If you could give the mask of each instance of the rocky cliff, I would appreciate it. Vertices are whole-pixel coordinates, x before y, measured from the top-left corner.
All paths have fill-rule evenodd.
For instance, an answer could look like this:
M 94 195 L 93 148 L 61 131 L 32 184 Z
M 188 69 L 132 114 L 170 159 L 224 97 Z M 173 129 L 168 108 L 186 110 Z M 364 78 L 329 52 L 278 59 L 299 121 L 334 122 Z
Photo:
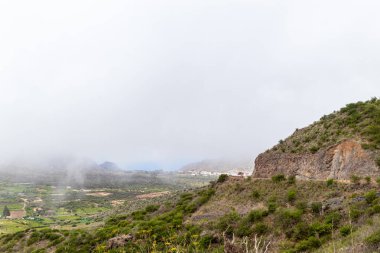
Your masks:
M 320 120 L 305 128 L 296 130 L 293 135 L 284 140 L 280 140 L 279 144 L 261 154 L 256 158 L 253 176 L 259 178 L 270 177 L 277 174 L 294 175 L 300 178 L 309 179 L 325 179 L 329 178 L 340 179 L 349 179 L 352 175 L 377 177 L 380 176 L 380 100 L 376 99 L 349 105 L 339 111 L 327 116 L 322 117 Z
M 371 176 L 380 175 L 380 171 L 373 158 L 371 152 L 364 150 L 358 142 L 354 140 L 345 140 L 338 144 L 319 151 L 314 154 L 303 154 L 281 153 L 272 154 L 268 152 L 261 154 L 256 158 L 255 163 L 254 177 L 263 178 L 272 176 L 276 174 L 294 175 L 300 178 L 307 179 L 325 179 L 329 178 L 340 179 L 349 179 L 351 175 L 364 176 Z

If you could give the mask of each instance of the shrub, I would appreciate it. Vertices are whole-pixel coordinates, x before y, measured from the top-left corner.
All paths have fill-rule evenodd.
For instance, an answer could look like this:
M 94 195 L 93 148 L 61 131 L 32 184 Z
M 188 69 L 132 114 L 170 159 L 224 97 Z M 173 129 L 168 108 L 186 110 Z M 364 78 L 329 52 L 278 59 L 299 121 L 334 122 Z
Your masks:
M 370 184 L 371 182 L 371 177 L 370 176 L 366 176 L 365 179 L 367 184 Z
M 310 227 L 305 223 L 303 222 L 301 222 L 294 226 L 294 227 L 291 231 L 291 237 L 296 240 L 301 240 L 305 239 L 309 237 L 311 233 L 312 232 Z M 289 235 L 288 237 L 290 237 Z
M 147 213 L 151 213 L 156 211 L 158 210 L 160 206 L 158 205 L 148 205 L 145 209 L 145 210 Z
M 334 183 L 334 179 L 330 178 L 332 179 L 328 179 L 326 182 L 326 185 L 329 187 L 333 185 Z
M 253 228 L 253 232 L 256 234 L 261 235 L 267 233 L 269 230 L 268 226 L 264 223 L 262 222 L 260 222 L 256 224 Z
M 376 180 L 377 184 L 380 185 L 380 177 L 377 177 Z
M 228 178 L 228 175 L 226 174 L 221 174 L 218 179 L 217 182 L 217 183 L 221 183 L 225 182 Z
M 210 235 L 204 235 L 206 236 L 202 236 L 199 242 L 200 246 L 205 249 L 207 249 L 212 243 L 216 242 L 215 238 Z
M 322 203 L 320 202 L 313 202 L 311 205 L 312 212 L 318 214 L 322 211 Z
M 289 177 L 288 175 L 287 182 L 290 184 L 295 184 L 296 182 L 296 176 L 294 175 L 290 175 Z
M 313 235 L 306 240 L 304 240 L 300 242 L 296 245 L 296 251 L 300 252 L 305 251 L 310 251 L 310 250 L 319 248 L 321 245 L 321 241 L 315 237 Z
M 287 194 L 287 200 L 290 202 L 294 202 L 296 198 L 296 190 L 292 189 L 288 191 Z
M 352 220 L 357 221 L 359 218 L 363 213 L 364 212 L 355 207 L 351 207 L 353 208 L 350 208 L 350 216 Z
M 371 190 L 371 191 L 365 194 L 365 199 L 368 204 L 372 204 L 372 203 L 377 197 L 377 193 L 373 190 Z
M 272 181 L 275 182 L 280 182 L 285 180 L 285 176 L 283 174 L 280 174 L 272 176 Z
M 372 208 L 374 213 L 380 213 L 380 205 L 374 205 Z
M 300 211 L 305 212 L 307 208 L 307 203 L 303 201 L 297 201 L 295 205 L 297 209 L 302 210 Z
M 277 206 L 276 202 L 272 202 L 274 201 L 268 203 L 268 213 L 274 213 L 276 211 L 277 207 Z
M 228 234 L 232 234 L 233 230 L 233 229 L 239 221 L 240 220 L 240 216 L 235 212 L 231 212 L 231 213 L 225 215 L 221 217 L 218 221 L 216 225 L 216 227 L 219 231 L 224 232 L 224 231 Z
M 325 224 L 318 222 L 315 223 L 313 223 L 310 227 L 313 233 L 314 233 L 319 236 L 323 236 L 331 233 L 332 225 L 330 224 Z
M 380 243 L 380 230 L 379 230 L 375 232 L 365 239 L 365 242 L 368 244 L 375 246 L 376 245 L 377 247 Z
M 346 236 L 348 236 L 351 232 L 351 226 L 347 225 L 344 226 L 339 229 L 341 230 L 339 230 L 341 235 L 345 237 Z
M 378 167 L 379 166 L 380 168 L 380 157 L 378 157 L 375 161 Z
M 260 197 L 260 193 L 256 190 L 254 190 L 251 195 L 253 197 L 251 198 L 258 199 Z
M 302 213 L 303 212 L 297 209 L 283 209 L 279 211 L 278 218 L 278 222 L 283 226 L 281 227 L 286 228 L 292 225 L 294 225 L 298 223 L 301 219 Z
M 361 179 L 359 176 L 353 175 L 350 177 L 351 183 L 355 184 L 359 184 Z
M 268 212 L 264 210 L 252 210 L 249 214 L 248 212 L 247 219 L 248 221 L 253 223 L 254 222 L 262 220 L 262 218 L 268 215 Z
M 252 234 L 252 224 L 244 219 L 242 219 L 237 225 L 235 229 L 234 228 L 234 232 L 238 237 L 242 237 L 249 236 Z
M 315 154 L 319 149 L 320 148 L 316 146 L 312 146 L 309 150 L 312 154 Z
M 326 225 L 327 224 L 330 224 L 336 226 L 334 225 L 338 224 L 342 217 L 340 213 L 338 212 L 332 212 L 330 213 L 326 216 L 324 221 Z

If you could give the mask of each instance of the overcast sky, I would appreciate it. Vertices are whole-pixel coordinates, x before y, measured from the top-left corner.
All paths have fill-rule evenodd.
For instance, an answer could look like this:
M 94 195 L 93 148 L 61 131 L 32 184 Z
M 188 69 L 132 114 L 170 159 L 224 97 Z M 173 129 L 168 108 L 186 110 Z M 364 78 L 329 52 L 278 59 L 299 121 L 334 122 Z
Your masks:
M 80 1 L 31 1 L 3 0 L 0 4 L 0 156 L 4 158 L 20 155 L 46 155 L 69 154 L 91 158 L 97 161 L 110 160 L 126 167 L 154 164 L 162 168 L 172 168 L 188 162 L 211 158 L 225 158 L 248 157 L 253 160 L 257 155 L 294 131 L 351 102 L 369 99 L 380 94 L 380 1 L 326 1 L 214 0 L 190 0 Z

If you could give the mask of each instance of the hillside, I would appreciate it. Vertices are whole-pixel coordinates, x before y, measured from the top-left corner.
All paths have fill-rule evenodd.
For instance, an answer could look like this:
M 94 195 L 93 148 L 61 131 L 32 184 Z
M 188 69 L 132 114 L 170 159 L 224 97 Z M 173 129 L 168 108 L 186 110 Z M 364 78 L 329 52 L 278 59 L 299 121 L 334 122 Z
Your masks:
M 271 149 L 259 155 L 255 162 L 254 177 L 269 177 L 276 174 L 283 173 L 289 175 L 294 175 L 301 178 L 320 179 L 332 178 L 341 179 L 349 179 L 352 175 L 365 176 L 375 176 L 380 175 L 379 167 L 380 163 L 380 100 L 375 98 L 368 101 L 349 104 L 338 111 L 323 117 L 318 121 L 303 129 L 298 129 L 289 137 L 284 140 L 280 140 L 278 144 Z
M 209 252 L 219 253 L 280 252 L 288 253 L 303 252 L 378 252 L 380 244 L 380 204 L 379 193 L 374 190 L 378 186 L 367 181 L 347 183 L 312 181 L 298 181 L 294 178 L 276 177 L 272 179 L 257 179 L 221 176 L 218 181 L 207 187 L 192 191 L 184 192 L 172 200 L 152 205 L 130 213 L 120 213 L 106 219 L 103 226 L 95 228 L 62 230 L 63 229 L 32 229 L 0 237 L 0 252 Z

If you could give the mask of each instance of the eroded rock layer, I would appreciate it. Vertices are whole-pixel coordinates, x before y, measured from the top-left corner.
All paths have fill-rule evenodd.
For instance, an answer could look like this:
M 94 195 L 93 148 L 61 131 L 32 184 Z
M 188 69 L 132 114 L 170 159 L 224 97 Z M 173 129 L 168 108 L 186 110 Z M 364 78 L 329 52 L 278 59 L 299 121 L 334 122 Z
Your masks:
M 324 179 L 331 178 L 343 180 L 348 179 L 353 175 L 362 176 L 376 176 L 380 175 L 380 171 L 373 158 L 371 152 L 363 149 L 360 143 L 355 140 L 345 140 L 336 145 L 320 150 L 314 154 L 308 153 L 304 154 L 282 153 L 265 152 L 259 155 L 255 161 L 255 169 L 252 175 L 257 178 L 263 178 L 270 177 L 277 174 L 294 175 L 300 178 L 309 179 Z

